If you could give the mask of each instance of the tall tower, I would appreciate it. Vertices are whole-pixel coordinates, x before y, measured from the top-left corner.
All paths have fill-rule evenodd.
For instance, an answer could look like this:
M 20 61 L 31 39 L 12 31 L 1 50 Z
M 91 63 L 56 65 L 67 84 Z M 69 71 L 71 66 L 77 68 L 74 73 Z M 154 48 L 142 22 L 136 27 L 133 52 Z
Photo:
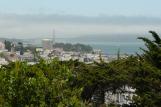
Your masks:
M 55 29 L 53 29 L 53 35 L 52 33 L 53 38 L 52 36 L 53 41 L 52 39 L 53 42 L 53 46 L 55 43 L 55 35 L 56 37 L 55 33 Z

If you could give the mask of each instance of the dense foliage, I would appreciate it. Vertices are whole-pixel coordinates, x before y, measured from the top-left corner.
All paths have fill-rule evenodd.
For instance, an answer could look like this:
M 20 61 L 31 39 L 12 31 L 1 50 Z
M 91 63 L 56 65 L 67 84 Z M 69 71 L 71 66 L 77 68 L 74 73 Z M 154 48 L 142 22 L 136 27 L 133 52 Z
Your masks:
M 5 46 L 5 50 L 6 49 L 9 51 L 11 51 L 11 45 L 12 45 L 10 41 L 5 40 L 4 42 Z
M 145 43 L 147 49 L 141 49 L 145 52 L 141 55 L 131 56 L 127 58 L 117 58 L 119 59 L 108 63 L 102 61 L 99 63 L 96 62 L 92 64 L 88 65 L 80 62 L 76 60 L 74 61 L 70 60 L 65 62 L 59 61 L 56 59 L 49 61 L 40 60 L 38 64 L 33 65 L 29 65 L 25 62 L 19 62 L 11 63 L 8 65 L 0 67 L 0 105 L 3 107 L 84 107 L 93 106 L 98 107 L 104 104 L 104 95 L 105 91 L 112 91 L 114 94 L 116 90 L 120 89 L 126 85 L 136 89 L 136 95 L 133 99 L 133 104 L 129 106 L 140 107 L 160 107 L 161 103 L 161 40 L 155 32 L 151 31 L 150 32 L 154 38 L 154 41 L 147 38 L 140 37 Z M 112 107 L 117 105 L 111 104 Z M 94 97 L 94 99 L 90 98 Z
M 71 107 L 75 106 L 80 107 L 78 106 L 83 106 L 82 102 L 80 100 L 80 93 L 82 89 L 81 87 L 79 88 L 72 87 L 74 76 L 71 70 L 67 65 L 60 62 L 56 60 L 53 60 L 50 64 L 46 62 L 42 59 L 39 64 L 31 66 L 27 65 L 27 63 L 23 62 L 10 63 L 10 64 L 1 68 L 0 73 L 0 100 L 1 106 L 6 107 L 10 106 L 17 107 L 23 107 L 27 106 L 32 107 L 52 107 L 59 106 L 57 107 L 71 106 Z

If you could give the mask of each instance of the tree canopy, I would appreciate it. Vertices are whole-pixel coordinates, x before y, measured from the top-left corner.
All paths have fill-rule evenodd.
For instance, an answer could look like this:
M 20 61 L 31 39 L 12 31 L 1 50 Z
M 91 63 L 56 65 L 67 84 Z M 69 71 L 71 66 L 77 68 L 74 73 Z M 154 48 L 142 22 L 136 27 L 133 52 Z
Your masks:
M 4 66 L 0 67 L 0 105 L 3 107 L 88 107 L 92 106 L 100 107 L 104 102 L 104 94 L 106 91 L 110 91 L 114 93 L 119 89 L 121 90 L 122 86 L 129 86 L 136 90 L 135 92 L 136 96 L 133 97 L 133 104 L 127 106 L 142 107 L 160 107 L 161 103 L 161 45 L 161 40 L 158 34 L 153 31 L 150 31 L 154 40 L 142 37 L 138 38 L 144 41 L 147 48 L 146 49 L 142 49 L 144 53 L 140 55 L 136 55 L 130 56 L 126 58 L 120 58 L 109 63 L 106 63 L 102 61 L 99 63 L 88 64 L 82 63 L 76 60 L 64 61 L 60 61 L 56 59 L 49 61 L 47 61 L 40 59 L 38 64 L 32 65 L 28 65 L 27 62 L 14 62 Z M 114 104 L 110 106 L 115 106 Z

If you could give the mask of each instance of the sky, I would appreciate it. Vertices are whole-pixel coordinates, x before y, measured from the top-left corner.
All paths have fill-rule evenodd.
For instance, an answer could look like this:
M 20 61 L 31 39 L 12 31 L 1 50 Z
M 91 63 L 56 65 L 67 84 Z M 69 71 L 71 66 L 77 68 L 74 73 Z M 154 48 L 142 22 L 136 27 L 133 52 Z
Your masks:
M 63 14 L 82 15 L 90 16 L 105 15 L 119 15 L 134 16 L 138 15 L 147 16 L 156 16 L 160 17 L 161 13 L 160 14 L 161 6 L 161 1 L 159 0 L 0 0 L 0 12 L 5 13 L 11 13 L 30 14 L 35 14 L 39 13 L 50 14 Z
M 0 0 L 0 37 L 19 38 L 25 38 L 50 37 L 54 28 L 58 38 L 59 37 L 75 37 L 89 35 L 98 35 L 102 34 L 108 36 L 108 34 L 116 33 L 142 34 L 150 30 L 154 30 L 160 33 L 161 31 L 161 0 Z

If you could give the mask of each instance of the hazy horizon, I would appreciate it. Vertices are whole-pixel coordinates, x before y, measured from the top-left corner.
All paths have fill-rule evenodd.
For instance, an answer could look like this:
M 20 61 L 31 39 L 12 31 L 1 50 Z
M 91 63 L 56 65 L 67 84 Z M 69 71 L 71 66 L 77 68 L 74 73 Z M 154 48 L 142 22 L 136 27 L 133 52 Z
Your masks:
M 0 37 L 15 38 L 22 38 L 20 39 L 29 38 L 48 38 L 52 37 L 53 29 L 55 29 L 55 33 L 57 38 L 65 38 L 84 37 L 89 35 L 93 35 L 97 36 L 102 35 L 106 35 L 108 38 L 108 35 L 114 35 L 118 34 L 121 35 L 125 34 L 130 36 L 137 35 L 146 35 L 149 30 L 153 30 L 161 34 L 161 18 L 160 14 L 161 6 L 160 8 L 161 1 L 155 1 L 155 2 L 144 0 L 140 1 L 138 0 L 132 1 L 126 0 L 122 1 L 114 0 L 104 0 L 100 1 L 94 0 L 72 0 L 68 1 L 64 0 L 57 1 L 49 0 L 44 1 L 36 0 L 16 0 L 12 1 L 6 0 L 5 1 L 1 1 L 0 6 Z
M 147 34 L 148 30 L 153 30 L 159 33 L 161 32 L 160 27 L 161 29 L 161 20 L 160 18 L 140 17 L 110 16 L 103 16 L 91 17 L 83 16 L 63 15 L 26 15 L 8 14 L 2 15 L 1 13 L 0 18 L 0 37 L 19 38 L 44 38 L 44 37 L 48 38 L 52 37 L 53 29 L 55 29 L 55 33 L 57 38 L 67 38 L 83 36 L 90 35 L 108 35 L 106 36 L 113 34 L 129 34 L 129 36 L 132 34 L 140 35 Z

